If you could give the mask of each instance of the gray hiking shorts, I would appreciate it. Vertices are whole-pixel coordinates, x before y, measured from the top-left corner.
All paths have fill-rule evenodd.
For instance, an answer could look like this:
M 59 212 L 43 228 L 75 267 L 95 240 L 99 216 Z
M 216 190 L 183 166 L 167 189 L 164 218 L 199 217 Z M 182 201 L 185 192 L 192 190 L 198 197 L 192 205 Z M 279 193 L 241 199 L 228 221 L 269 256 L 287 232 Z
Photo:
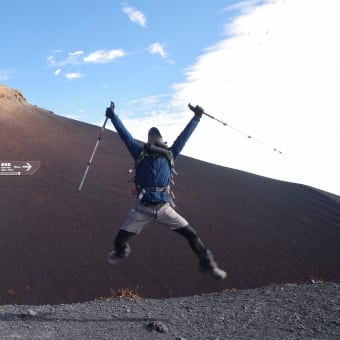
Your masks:
M 120 227 L 120 229 L 138 234 L 142 231 L 145 225 L 151 222 L 155 222 L 165 226 L 173 230 L 187 226 L 188 222 L 172 208 L 170 204 L 167 202 L 156 205 L 147 206 L 137 200 L 136 199 L 134 206 L 130 211 L 127 217 Z

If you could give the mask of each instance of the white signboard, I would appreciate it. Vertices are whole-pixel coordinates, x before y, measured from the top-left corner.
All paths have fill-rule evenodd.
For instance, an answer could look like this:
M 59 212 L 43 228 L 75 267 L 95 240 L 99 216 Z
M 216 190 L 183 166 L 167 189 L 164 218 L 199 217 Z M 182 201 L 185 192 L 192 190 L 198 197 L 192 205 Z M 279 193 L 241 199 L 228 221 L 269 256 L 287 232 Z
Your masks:
M 40 161 L 0 161 L 0 176 L 5 175 L 32 175 L 39 169 L 40 165 Z

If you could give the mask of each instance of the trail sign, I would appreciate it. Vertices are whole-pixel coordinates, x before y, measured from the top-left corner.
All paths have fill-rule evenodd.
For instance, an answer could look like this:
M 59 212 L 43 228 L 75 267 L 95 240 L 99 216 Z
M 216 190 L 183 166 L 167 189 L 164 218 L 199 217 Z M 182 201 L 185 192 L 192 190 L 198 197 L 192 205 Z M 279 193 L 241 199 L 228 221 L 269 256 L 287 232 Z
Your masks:
M 0 176 L 3 175 L 32 175 L 39 169 L 40 165 L 40 161 L 0 161 Z

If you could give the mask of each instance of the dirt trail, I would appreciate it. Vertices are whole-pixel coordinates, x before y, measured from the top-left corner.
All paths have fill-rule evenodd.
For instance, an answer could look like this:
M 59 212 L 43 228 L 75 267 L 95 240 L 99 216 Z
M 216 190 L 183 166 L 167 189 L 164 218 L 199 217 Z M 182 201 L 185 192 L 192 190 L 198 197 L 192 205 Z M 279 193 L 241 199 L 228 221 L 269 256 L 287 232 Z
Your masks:
M 319 283 L 314 284 L 275 286 L 254 289 L 170 299 L 115 299 L 103 301 L 94 301 L 80 304 L 33 306 L 0 306 L 0 333 L 2 339 L 134 339 L 221 339 L 338 339 L 340 335 L 339 283 Z M 156 330 L 150 331 L 146 326 L 155 320 L 169 330 L 162 334 Z

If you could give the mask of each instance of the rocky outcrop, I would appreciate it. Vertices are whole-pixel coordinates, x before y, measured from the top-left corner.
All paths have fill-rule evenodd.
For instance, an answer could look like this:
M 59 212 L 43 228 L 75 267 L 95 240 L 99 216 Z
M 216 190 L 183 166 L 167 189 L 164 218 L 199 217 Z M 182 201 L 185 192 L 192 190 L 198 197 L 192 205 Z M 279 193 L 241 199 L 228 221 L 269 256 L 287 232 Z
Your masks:
M 27 103 L 27 101 L 21 91 L 7 87 L 7 86 L 0 84 L 0 101 L 4 101 L 16 103 Z

